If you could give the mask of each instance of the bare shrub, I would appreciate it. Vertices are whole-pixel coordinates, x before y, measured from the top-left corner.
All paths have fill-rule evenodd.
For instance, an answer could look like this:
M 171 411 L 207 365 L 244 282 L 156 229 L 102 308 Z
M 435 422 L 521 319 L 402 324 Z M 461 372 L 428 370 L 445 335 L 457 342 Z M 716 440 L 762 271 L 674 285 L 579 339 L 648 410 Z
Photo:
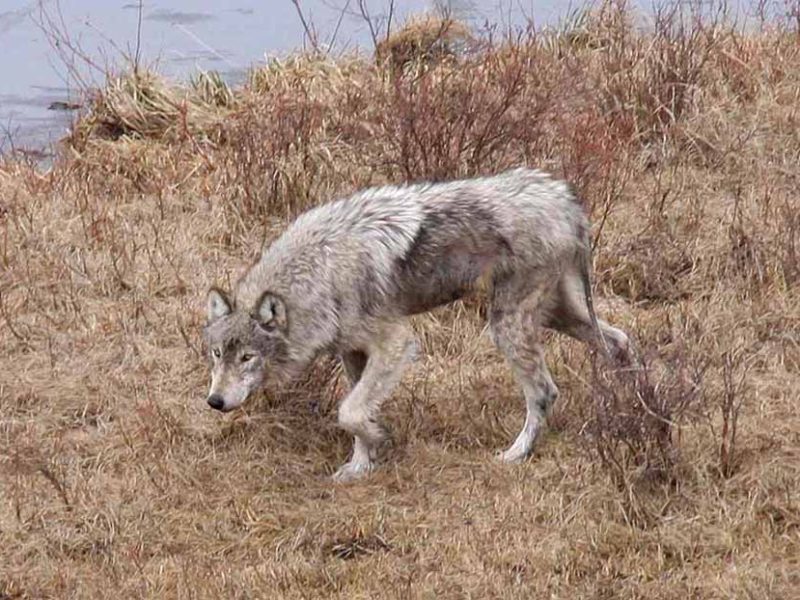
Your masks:
M 645 504 L 640 501 L 638 487 L 642 481 L 655 480 L 669 483 L 675 475 L 674 467 L 678 460 L 679 447 L 675 440 L 676 432 L 684 425 L 702 415 L 703 380 L 710 361 L 690 355 L 685 345 L 675 345 L 668 353 L 660 352 L 651 344 L 638 352 L 638 365 L 624 368 L 610 368 L 605 359 L 595 356 L 592 361 L 591 391 L 593 399 L 593 411 L 582 428 L 589 450 L 599 461 L 619 491 L 623 493 L 625 517 L 645 523 L 650 517 Z
M 774 285 L 790 288 L 796 283 L 798 276 L 798 240 L 800 228 L 800 218 L 797 212 L 789 209 L 786 203 L 781 206 L 771 206 L 768 199 L 756 207 L 752 196 L 762 193 L 751 185 L 750 198 L 746 198 L 741 186 L 737 185 L 732 193 L 733 199 L 730 220 L 727 226 L 728 243 L 720 247 L 717 268 L 721 276 L 741 280 L 746 286 L 744 290 L 751 297 L 762 295 Z
M 225 134 L 228 141 L 223 156 L 222 181 L 242 218 L 275 214 L 291 216 L 330 197 L 331 190 L 338 189 L 351 175 L 346 166 L 358 164 L 347 146 L 336 140 L 335 129 L 342 114 L 336 105 L 351 87 L 359 86 L 361 76 L 369 82 L 369 74 L 363 63 L 343 61 L 336 63 L 324 57 L 316 55 L 282 62 L 274 61 L 251 74 L 250 83 L 253 94 L 247 98 L 246 110 L 235 115 L 227 124 Z
M 688 483 L 685 465 L 687 458 L 682 441 L 690 431 L 711 431 L 710 443 L 703 446 L 717 448 L 717 457 L 708 456 L 703 468 L 726 479 L 735 475 L 740 468 L 742 457 L 740 426 L 750 391 L 748 376 L 753 359 L 752 352 L 742 339 L 728 332 L 716 332 L 695 315 L 684 314 L 674 322 L 668 315 L 662 326 L 637 336 L 646 341 L 643 349 L 637 350 L 638 364 L 627 368 L 611 367 L 603 357 L 593 356 L 591 363 L 592 374 L 589 388 L 593 404 L 581 430 L 584 448 L 597 460 L 620 494 L 621 507 L 625 518 L 640 525 L 650 524 L 657 516 L 655 512 L 660 496 L 651 491 Z M 694 349 L 710 338 L 716 342 L 712 345 L 705 344 L 702 353 Z
M 557 65 L 541 60 L 536 47 L 523 42 L 503 47 L 494 47 L 489 41 L 487 46 L 463 58 L 456 69 L 443 66 L 421 70 L 413 76 L 393 74 L 365 109 L 366 128 L 350 130 L 352 134 L 363 139 L 364 134 L 382 140 L 383 150 L 374 154 L 375 166 L 385 170 L 392 176 L 412 180 L 440 180 L 495 171 L 527 157 L 540 154 L 546 115 L 553 107 Z
M 705 16 L 699 3 L 673 3 L 659 6 L 656 11 L 651 35 L 643 35 L 635 30 L 631 14 L 625 2 L 608 2 L 601 6 L 595 26 L 609 32 L 610 40 L 600 58 L 601 68 L 596 72 L 604 110 L 608 118 L 619 127 L 631 128 L 637 140 L 644 145 L 660 141 L 693 105 L 694 98 L 705 74 L 704 68 L 717 41 L 714 21 Z
M 722 423 L 719 435 L 719 470 L 723 477 L 731 477 L 736 470 L 738 458 L 737 451 L 737 437 L 740 415 L 746 396 L 746 371 L 744 367 L 744 353 L 740 350 L 725 351 L 723 358 L 722 373 L 722 388 L 717 401 Z

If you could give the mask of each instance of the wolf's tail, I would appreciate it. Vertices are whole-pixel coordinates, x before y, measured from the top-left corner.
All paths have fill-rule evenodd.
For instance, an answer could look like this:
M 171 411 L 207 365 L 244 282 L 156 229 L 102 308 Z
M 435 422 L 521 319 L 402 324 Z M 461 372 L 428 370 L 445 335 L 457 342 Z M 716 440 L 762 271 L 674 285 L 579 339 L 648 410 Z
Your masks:
M 581 246 L 578 251 L 578 259 L 580 275 L 584 290 L 585 299 L 587 308 L 593 329 L 598 341 L 598 346 L 607 358 L 611 355 L 601 330 L 595 311 L 593 298 L 591 274 L 591 256 L 592 248 L 590 234 L 589 224 L 584 220 L 579 227 L 580 229 Z

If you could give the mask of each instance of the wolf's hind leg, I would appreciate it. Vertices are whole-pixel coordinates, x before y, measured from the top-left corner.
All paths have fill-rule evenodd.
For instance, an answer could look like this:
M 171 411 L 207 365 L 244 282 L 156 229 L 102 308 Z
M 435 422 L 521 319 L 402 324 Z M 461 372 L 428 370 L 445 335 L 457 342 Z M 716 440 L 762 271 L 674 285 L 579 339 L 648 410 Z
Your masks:
M 521 462 L 531 453 L 535 441 L 550 408 L 556 402 L 558 390 L 545 363 L 541 347 L 535 343 L 527 343 L 523 346 L 515 345 L 504 352 L 515 376 L 522 389 L 526 405 L 526 417 L 522 429 L 510 447 L 501 454 L 501 459 L 505 462 Z M 504 340 L 501 346 L 509 347 Z
M 359 378 L 339 408 L 339 425 L 354 436 L 354 445 L 351 459 L 337 470 L 334 476 L 335 481 L 344 482 L 362 477 L 372 470 L 375 450 L 386 435 L 377 421 L 379 411 L 382 404 L 393 392 L 400 380 L 406 367 L 414 359 L 416 352 L 416 342 L 410 327 L 405 323 L 387 325 L 366 353 L 367 358 Z M 349 378 L 358 370 L 358 361 L 343 357 Z
M 510 365 L 517 381 L 522 389 L 526 405 L 526 417 L 522 429 L 511 446 L 499 456 L 504 462 L 520 462 L 529 455 L 549 409 L 557 399 L 558 390 L 545 363 L 542 348 L 538 341 L 542 305 L 549 292 L 547 282 L 542 283 L 531 287 L 522 301 L 515 301 L 519 289 L 511 285 L 496 288 L 490 312 L 490 327 L 491 337 Z
M 549 328 L 556 330 L 596 348 L 601 351 L 600 343 L 593 327 L 588 307 L 579 277 L 573 271 L 568 271 L 562 276 L 556 289 L 545 325 Z M 597 322 L 607 348 L 612 357 L 621 365 L 630 365 L 634 360 L 628 336 L 620 329 L 610 325 L 598 317 Z

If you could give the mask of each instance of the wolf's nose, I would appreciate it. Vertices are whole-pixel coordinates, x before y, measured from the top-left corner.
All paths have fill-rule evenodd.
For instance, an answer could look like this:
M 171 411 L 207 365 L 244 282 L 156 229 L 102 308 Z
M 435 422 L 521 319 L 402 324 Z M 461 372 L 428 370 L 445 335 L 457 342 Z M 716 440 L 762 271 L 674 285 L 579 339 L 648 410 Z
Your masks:
M 210 407 L 216 410 L 222 410 L 225 404 L 224 400 L 221 396 L 216 394 L 212 394 L 212 395 L 208 397 L 207 401 Z

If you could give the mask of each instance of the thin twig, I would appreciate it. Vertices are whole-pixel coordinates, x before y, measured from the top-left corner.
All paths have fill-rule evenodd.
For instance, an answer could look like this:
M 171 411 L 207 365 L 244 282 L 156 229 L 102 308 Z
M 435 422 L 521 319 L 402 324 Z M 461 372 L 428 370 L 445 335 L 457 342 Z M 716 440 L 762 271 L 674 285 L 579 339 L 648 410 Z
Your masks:
M 395 11 L 395 0 L 390 0 L 386 24 L 385 37 L 384 39 L 388 39 L 390 37 L 392 24 Z
M 58 17 L 58 24 L 45 8 L 43 0 L 39 0 L 38 21 L 35 17 L 31 19 L 43 33 L 49 44 L 66 68 L 70 75 L 82 91 L 87 91 L 92 87 L 77 68 L 76 63 L 76 58 L 80 59 L 83 63 L 95 71 L 104 75 L 107 71 L 102 67 L 84 51 L 78 43 L 74 42 L 69 35 L 65 20 L 58 0 L 53 3 Z
M 42 464 L 38 469 L 48 482 L 50 482 L 57 492 L 62 500 L 67 510 L 71 510 L 71 506 L 65 488 L 55 475 L 46 465 Z
M 134 67 L 134 75 L 138 77 L 139 69 L 141 42 L 141 38 L 143 15 L 143 0 L 139 0 L 137 11 L 137 27 L 136 42 L 133 65 Z
M 329 41 L 327 50 L 325 54 L 330 54 L 335 43 L 337 37 L 340 30 L 341 25 L 346 14 L 350 4 L 350 0 L 347 1 L 343 8 L 339 12 L 339 16 L 336 25 Z
M 377 30 L 372 18 L 367 7 L 366 0 L 357 0 L 358 8 L 360 15 L 367 25 L 368 27 L 373 44 L 373 49 L 377 49 L 379 43 Z
M 319 52 L 319 46 L 316 32 L 313 29 L 313 25 L 310 25 L 305 16 L 300 5 L 299 0 L 290 0 L 295 7 L 298 16 L 304 29 L 305 35 L 311 44 L 315 52 Z

